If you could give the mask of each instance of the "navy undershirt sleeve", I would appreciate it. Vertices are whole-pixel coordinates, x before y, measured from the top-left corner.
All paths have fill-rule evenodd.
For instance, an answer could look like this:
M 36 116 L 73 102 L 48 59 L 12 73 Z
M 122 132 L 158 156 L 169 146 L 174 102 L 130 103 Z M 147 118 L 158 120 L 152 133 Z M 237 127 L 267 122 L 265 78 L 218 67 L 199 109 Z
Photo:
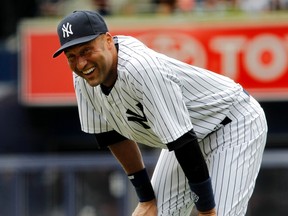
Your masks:
M 98 148 L 103 149 L 110 145 L 126 140 L 127 138 L 123 136 L 114 130 L 112 131 L 107 132 L 96 134 L 95 134 L 97 142 Z
M 208 168 L 197 140 L 197 137 L 193 129 L 192 130 L 188 132 L 179 138 L 177 140 L 170 143 L 168 145 L 169 150 L 174 150 L 175 154 L 175 155 L 189 182 L 193 183 L 197 183 L 202 182 L 208 179 L 209 175 Z

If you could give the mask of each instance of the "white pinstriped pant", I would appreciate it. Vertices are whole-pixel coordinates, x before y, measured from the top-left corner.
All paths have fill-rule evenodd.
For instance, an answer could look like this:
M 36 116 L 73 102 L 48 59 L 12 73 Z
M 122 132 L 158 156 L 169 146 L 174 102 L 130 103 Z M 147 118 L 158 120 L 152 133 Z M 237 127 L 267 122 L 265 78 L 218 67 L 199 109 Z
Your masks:
M 217 216 L 244 216 L 247 210 L 248 202 L 253 192 L 257 176 L 259 172 L 266 140 L 267 132 L 267 125 L 264 112 L 255 99 L 248 97 L 245 93 L 241 93 L 242 101 L 234 105 L 228 116 L 233 121 L 215 132 L 204 139 L 199 143 L 207 163 L 212 181 L 217 211 Z M 194 206 L 189 186 L 183 172 L 178 163 L 173 152 L 166 150 L 162 150 L 153 174 L 152 183 L 157 198 L 158 210 L 158 216 L 189 216 Z

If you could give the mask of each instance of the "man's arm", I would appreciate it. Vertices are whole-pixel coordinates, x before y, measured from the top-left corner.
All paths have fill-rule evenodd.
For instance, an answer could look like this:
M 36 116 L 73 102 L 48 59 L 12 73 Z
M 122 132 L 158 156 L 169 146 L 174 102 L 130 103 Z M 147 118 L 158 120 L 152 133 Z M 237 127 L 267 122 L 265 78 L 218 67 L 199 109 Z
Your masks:
M 138 205 L 132 215 L 133 216 L 157 216 L 157 206 L 156 201 L 154 197 L 154 192 L 147 174 L 145 175 L 146 172 L 141 153 L 139 148 L 137 144 L 133 141 L 126 139 L 128 140 L 121 141 L 115 144 L 108 146 L 111 152 L 121 165 L 128 176 L 131 178 L 135 176 L 135 179 L 130 179 L 135 187 L 138 196 L 140 201 Z M 142 198 L 145 201 L 141 201 Z M 144 174 L 144 179 L 143 177 Z
M 211 181 L 208 170 L 207 165 L 204 158 L 197 140 L 197 137 L 193 129 L 176 140 L 168 144 L 169 150 L 174 150 L 176 157 L 188 180 L 189 185 L 191 189 L 194 194 L 195 198 L 194 202 L 199 212 L 199 216 L 206 215 L 212 216 L 216 214 L 215 208 L 215 204 L 213 192 Z
M 142 157 L 141 153 L 137 144 L 133 141 L 126 139 L 126 140 L 119 142 L 115 144 L 111 145 L 108 146 L 111 152 L 121 165 L 128 176 L 129 175 L 139 171 L 145 168 Z
M 121 165 L 131 181 L 131 182 L 135 188 L 138 197 L 140 202 L 145 202 L 153 200 L 155 197 L 154 191 L 151 184 L 150 179 L 145 168 L 140 150 L 136 142 L 128 139 L 115 131 L 111 131 L 102 133 L 98 134 L 95 134 L 99 148 L 108 147 L 111 152 Z
M 136 142 L 130 140 L 115 131 L 106 132 L 99 134 L 95 134 L 99 148 L 108 147 L 111 152 L 121 165 L 131 181 L 131 182 L 135 188 L 138 197 L 140 202 L 145 202 L 153 200 L 155 197 L 154 191 L 151 184 L 150 179 L 145 168 L 140 150 Z

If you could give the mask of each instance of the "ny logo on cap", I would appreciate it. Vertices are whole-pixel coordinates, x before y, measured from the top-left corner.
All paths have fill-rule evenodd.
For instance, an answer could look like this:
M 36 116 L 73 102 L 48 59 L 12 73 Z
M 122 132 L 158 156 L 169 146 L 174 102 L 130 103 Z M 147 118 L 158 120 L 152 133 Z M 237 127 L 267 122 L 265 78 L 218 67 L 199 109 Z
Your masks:
M 72 28 L 71 30 L 72 25 L 68 22 L 67 22 L 65 27 L 65 24 L 63 24 L 62 29 L 63 34 L 63 38 L 70 37 L 68 36 L 73 35 Z

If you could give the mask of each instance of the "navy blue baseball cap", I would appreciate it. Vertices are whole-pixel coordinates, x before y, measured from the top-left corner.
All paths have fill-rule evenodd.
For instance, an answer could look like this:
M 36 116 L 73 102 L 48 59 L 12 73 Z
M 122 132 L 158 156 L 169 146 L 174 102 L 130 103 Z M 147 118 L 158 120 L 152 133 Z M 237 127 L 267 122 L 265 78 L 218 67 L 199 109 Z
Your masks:
M 58 35 L 61 46 L 54 54 L 53 57 L 54 58 L 61 54 L 64 50 L 75 45 L 76 45 L 90 41 L 96 38 L 101 34 L 108 32 L 107 26 L 104 20 L 101 15 L 94 11 L 75 11 L 63 18 L 63 19 L 59 24 L 57 30 Z

